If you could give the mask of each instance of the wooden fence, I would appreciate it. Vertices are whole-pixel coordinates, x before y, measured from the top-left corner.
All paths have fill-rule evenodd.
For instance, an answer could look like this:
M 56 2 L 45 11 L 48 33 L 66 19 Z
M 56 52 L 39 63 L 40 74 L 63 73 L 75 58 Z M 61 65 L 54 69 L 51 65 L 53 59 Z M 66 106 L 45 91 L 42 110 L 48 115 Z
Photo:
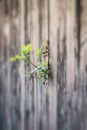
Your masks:
M 0 130 L 87 130 L 87 15 L 87 0 L 0 0 Z M 49 57 L 50 69 L 51 73 L 49 79 L 49 86 L 43 86 L 41 81 L 34 76 L 30 78 L 25 78 L 24 75 L 25 70 L 32 70 L 32 67 L 26 68 L 25 64 L 21 62 L 10 63 L 9 57 L 19 53 L 22 46 L 23 45 L 31 42 L 34 49 L 34 52 L 32 56 L 33 62 L 37 50 L 39 46 L 40 46 L 48 40 L 49 42 Z

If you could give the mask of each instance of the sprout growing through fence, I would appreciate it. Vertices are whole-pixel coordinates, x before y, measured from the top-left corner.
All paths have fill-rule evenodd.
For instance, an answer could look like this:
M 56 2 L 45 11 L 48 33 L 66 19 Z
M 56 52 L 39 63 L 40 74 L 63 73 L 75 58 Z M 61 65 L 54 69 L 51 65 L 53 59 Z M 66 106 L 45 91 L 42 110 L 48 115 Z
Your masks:
M 13 62 L 17 60 L 19 61 L 23 61 L 28 64 L 31 64 L 34 68 L 35 69 L 30 72 L 26 72 L 25 76 L 31 76 L 32 73 L 36 73 L 37 77 L 42 79 L 43 84 L 46 84 L 48 81 L 49 70 L 48 67 L 48 60 L 43 61 L 45 62 L 40 61 L 40 57 L 42 56 L 43 57 L 48 57 L 48 48 L 47 44 L 49 43 L 44 44 L 46 45 L 40 47 L 37 51 L 36 54 L 36 58 L 35 56 L 37 63 L 38 64 L 35 64 L 33 63 L 31 57 L 30 59 L 30 55 L 33 50 L 32 46 L 33 45 L 29 44 L 22 46 L 21 53 L 22 54 L 18 54 L 13 57 L 10 57 L 10 61 Z

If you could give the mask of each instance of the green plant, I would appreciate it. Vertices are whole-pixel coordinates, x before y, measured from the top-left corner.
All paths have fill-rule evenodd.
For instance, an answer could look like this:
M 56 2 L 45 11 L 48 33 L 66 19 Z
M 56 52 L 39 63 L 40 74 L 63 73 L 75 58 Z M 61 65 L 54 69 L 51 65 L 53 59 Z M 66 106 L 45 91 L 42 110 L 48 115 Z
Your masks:
M 24 45 L 21 50 L 21 54 L 18 54 L 13 57 L 10 58 L 10 61 L 13 62 L 17 60 L 21 61 L 25 61 L 24 62 L 28 64 L 26 65 L 31 64 L 34 68 L 34 70 L 30 72 L 26 72 L 26 74 L 24 75 L 29 76 L 33 73 L 36 73 L 37 77 L 42 79 L 43 84 L 46 84 L 48 81 L 49 70 L 48 67 L 48 60 L 46 60 L 43 62 L 40 61 L 40 59 L 42 56 L 44 60 L 45 57 L 48 57 L 48 42 L 45 42 L 47 43 L 43 46 L 42 46 L 37 50 L 35 60 L 36 58 L 37 63 L 35 64 L 33 63 L 30 57 L 31 52 L 32 54 L 33 49 L 31 44 Z

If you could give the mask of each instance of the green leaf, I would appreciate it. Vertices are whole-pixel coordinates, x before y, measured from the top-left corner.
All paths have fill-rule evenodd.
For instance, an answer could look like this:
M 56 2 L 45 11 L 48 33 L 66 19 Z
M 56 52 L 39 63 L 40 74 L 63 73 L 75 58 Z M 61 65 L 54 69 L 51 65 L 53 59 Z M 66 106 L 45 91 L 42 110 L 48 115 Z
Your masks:
M 10 61 L 13 62 L 16 60 L 15 57 L 10 57 Z
M 25 60 L 25 58 L 19 55 L 15 55 L 15 56 L 10 58 L 10 61 L 13 62 L 17 60 Z
M 21 54 L 25 56 L 26 56 L 32 52 L 32 45 L 30 44 L 26 44 L 28 45 L 25 45 L 22 47 Z
M 15 56 L 16 60 L 24 60 L 25 58 L 19 55 L 17 55 Z
M 39 57 L 40 59 L 42 49 L 40 47 L 37 51 L 36 55 L 36 59 L 39 60 Z

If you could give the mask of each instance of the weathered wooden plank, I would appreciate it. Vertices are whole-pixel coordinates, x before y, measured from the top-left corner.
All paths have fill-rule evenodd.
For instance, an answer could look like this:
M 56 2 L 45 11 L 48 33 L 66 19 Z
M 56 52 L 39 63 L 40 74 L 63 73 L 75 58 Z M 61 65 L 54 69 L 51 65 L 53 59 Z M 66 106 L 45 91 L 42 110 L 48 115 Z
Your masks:
M 57 48 L 57 53 L 58 51 L 57 56 L 57 129 L 63 130 L 62 129 L 68 130 L 67 129 L 67 116 L 66 111 L 67 113 L 67 108 L 66 101 L 67 103 L 66 94 L 66 90 L 67 92 L 66 87 L 66 59 L 67 61 L 66 57 L 67 59 L 66 50 L 67 49 L 66 42 L 66 37 L 67 39 L 66 34 L 66 15 L 67 1 L 63 1 L 63 0 L 60 2 L 59 0 L 58 9 L 58 23 L 57 38 L 57 43 L 58 41 Z
M 21 130 L 24 130 L 25 128 L 25 78 L 23 78 L 24 73 L 25 71 L 24 67 L 24 63 L 22 62 L 21 62 L 19 70 L 20 72 L 18 73 L 20 73 L 21 87 L 21 98 L 20 96 L 21 100 L 21 106 L 20 104 L 21 108 L 20 107 L 21 110 Z M 20 31 L 21 37 L 20 35 L 21 48 L 25 43 L 25 27 L 24 29 L 25 21 L 24 17 L 25 9 L 25 5 L 24 0 L 23 0 L 21 1 L 20 2 L 20 22 L 21 20 L 20 25 Z
M 68 123 L 67 125 L 68 129 L 71 129 L 72 123 L 72 119 L 71 117 L 72 113 L 72 109 L 69 104 L 71 103 L 72 96 L 75 89 L 74 87 L 75 79 L 76 77 L 77 79 L 78 72 L 77 68 L 75 72 L 75 68 L 78 66 L 75 66 L 79 63 L 75 63 L 77 64 L 74 63 L 78 61 L 75 61 L 75 48 L 79 45 L 75 45 L 77 44 L 77 31 L 76 16 L 77 18 L 76 13 L 76 1 L 72 1 L 72 7 L 69 0 L 68 2 L 67 0 L 67 4 L 66 19 L 66 32 L 67 40 L 66 38 L 67 52 L 67 102 L 70 103 L 66 105 L 68 105 L 67 109 L 68 107 L 67 113 L 68 111 Z M 75 94 L 74 96 L 76 96 L 76 92 Z M 76 82 L 75 86 L 77 84 Z M 72 14 L 72 18 L 71 16 Z
M 28 25 L 29 23 L 28 28 L 29 40 L 32 44 L 33 48 L 33 53 L 31 57 L 32 61 L 36 64 L 36 63 L 35 59 L 36 51 L 38 47 L 39 39 L 38 41 L 39 35 L 39 29 L 38 18 L 39 20 L 38 16 L 39 18 L 38 7 L 38 1 L 36 0 L 37 1 L 32 1 L 30 0 L 28 4 L 29 6 L 28 21 Z M 38 109 L 39 109 L 38 104 L 38 88 L 36 80 L 37 82 L 37 80 L 34 74 L 34 77 L 31 78 L 31 85 L 29 87 L 29 106 L 30 116 L 29 121 L 30 119 L 29 124 L 29 128 L 33 130 L 34 128 L 35 130 L 39 129 L 38 122 L 39 118 L 37 117 L 39 116 Z M 34 69 L 31 65 L 31 71 Z M 32 96 L 31 94 L 32 92 Z
M 42 86 L 42 96 L 41 94 L 42 100 L 42 109 L 41 107 L 42 111 L 41 113 L 42 125 L 42 129 L 45 130 L 43 129 L 48 130 L 49 128 L 49 102 L 48 104 L 49 97 L 48 93 L 49 89 L 47 84 L 47 86 L 43 85 Z M 48 40 L 48 25 L 49 27 L 48 22 L 48 1 L 44 0 L 43 2 L 42 0 L 42 7 L 41 5 L 42 11 L 42 45 L 44 45 Z M 42 61 L 46 61 L 47 60 L 42 58 Z
M 49 86 L 49 116 L 50 128 L 48 129 L 53 130 L 53 129 L 56 130 L 57 128 L 57 112 L 56 114 L 57 110 L 57 102 L 56 98 L 57 94 L 56 87 L 57 83 L 56 85 L 57 75 L 57 53 L 54 52 L 57 52 L 57 44 L 58 44 L 57 40 L 58 24 L 58 12 L 57 14 L 58 10 L 58 1 L 54 0 L 56 1 L 51 0 L 49 1 L 50 5 L 50 28 L 49 26 L 50 31 L 49 33 L 50 39 L 49 37 L 50 41 L 49 40 L 50 44 L 49 48 L 50 52 L 49 51 L 50 55 L 50 60 L 49 58 L 51 72 L 51 76 Z

